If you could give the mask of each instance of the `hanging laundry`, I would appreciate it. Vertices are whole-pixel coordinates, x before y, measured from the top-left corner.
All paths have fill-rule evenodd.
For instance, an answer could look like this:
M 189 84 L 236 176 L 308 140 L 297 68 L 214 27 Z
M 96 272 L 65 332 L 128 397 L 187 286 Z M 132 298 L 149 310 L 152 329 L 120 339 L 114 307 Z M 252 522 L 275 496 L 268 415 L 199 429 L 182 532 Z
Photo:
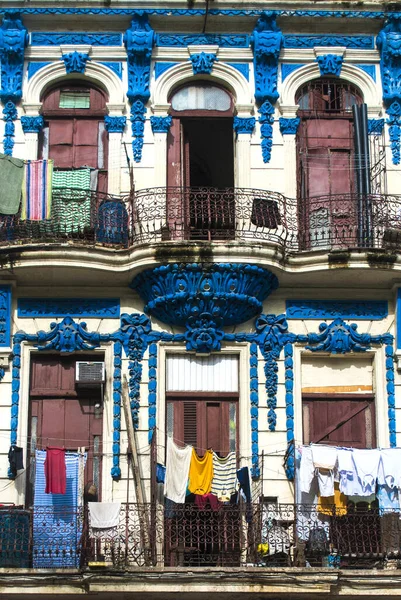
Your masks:
M 212 450 L 207 450 L 202 458 L 199 458 L 194 448 L 193 450 L 190 464 L 189 477 L 189 481 L 188 488 L 191 493 L 201 495 L 208 494 L 211 490 L 213 475 L 213 454 Z
M 354 449 L 352 454 L 356 472 L 360 486 L 358 486 L 355 482 L 353 495 L 368 496 L 376 492 L 376 482 L 378 474 L 378 470 L 380 459 L 380 449 Z
M 334 470 L 323 469 L 319 468 L 317 471 L 317 475 L 319 491 L 320 496 L 325 497 L 329 497 L 334 495 Z
M 324 497 L 320 496 L 318 499 L 318 512 L 322 514 L 329 515 L 333 515 L 333 507 L 335 507 L 335 516 L 342 516 L 347 514 L 347 497 L 343 494 L 341 492 L 337 483 L 334 486 L 334 495 L 329 497 Z
M 299 473 L 299 483 L 301 491 L 305 493 L 310 493 L 311 484 L 315 474 L 315 468 L 313 463 L 312 450 L 311 446 L 305 446 L 301 448 L 302 452 Z
M 236 490 L 236 483 L 237 479 L 236 472 L 236 455 L 234 452 L 230 453 L 224 458 L 220 458 L 217 454 L 213 452 L 213 477 L 211 491 L 218 499 L 224 502 L 229 501 L 231 496 Z
M 389 511 L 400 512 L 399 490 L 395 487 L 391 488 L 387 485 L 378 485 L 376 494 L 379 505 L 380 512 L 384 513 Z
M 337 455 L 337 462 L 338 460 L 337 468 L 339 480 L 340 489 L 343 494 L 347 495 L 351 495 L 353 492 L 354 483 L 354 479 L 357 479 L 357 475 L 355 469 L 355 467 L 352 456 L 352 449 L 342 448 L 338 448 Z
M 218 498 L 212 493 L 201 495 L 195 495 L 195 504 L 199 510 L 204 510 L 209 503 L 211 509 L 216 512 L 220 509 L 222 505 Z
M 156 482 L 159 483 L 165 483 L 165 481 L 166 467 L 162 465 L 159 463 L 157 463 L 156 466 Z
M 50 494 L 66 494 L 66 472 L 65 449 L 53 447 L 47 447 L 46 452 L 46 458 L 44 466 L 46 481 L 45 493 Z
M 4 154 L 0 153 L 0 214 L 7 215 L 12 215 L 17 214 L 20 206 L 22 186 L 24 174 L 24 161 Z
M 241 494 L 246 502 L 250 503 L 252 500 L 251 488 L 250 479 L 249 469 L 247 466 L 237 470 L 237 478 L 240 486 L 240 490 Z
M 92 528 L 101 529 L 107 529 L 117 527 L 119 522 L 121 507 L 121 503 L 88 502 L 88 505 L 90 517 L 90 524 Z
M 391 489 L 395 487 L 401 488 L 401 448 L 380 449 L 381 458 L 378 470 L 378 484 L 382 485 L 386 485 Z
M 337 447 L 316 444 L 312 444 L 311 446 L 313 462 L 315 468 L 319 468 L 333 470 L 337 462 Z
M 10 468 L 10 473 L 13 479 L 17 476 L 17 471 L 24 469 L 23 462 L 23 449 L 15 445 L 11 445 L 9 451 L 8 456 Z
M 24 177 L 22 189 L 22 197 L 21 220 L 30 220 L 39 221 L 49 219 L 51 215 L 52 185 L 53 173 L 53 160 L 30 160 L 25 163 Z
M 188 446 L 181 448 L 176 445 L 169 436 L 167 440 L 166 467 L 165 482 L 165 497 L 176 503 L 184 503 L 185 499 L 190 465 L 192 454 L 192 446 Z
M 82 169 L 68 170 L 55 170 L 53 176 L 53 204 L 52 215 L 61 233 L 69 234 L 72 233 L 82 233 L 87 229 L 91 227 L 91 194 L 90 190 L 91 182 L 91 169 L 87 168 Z

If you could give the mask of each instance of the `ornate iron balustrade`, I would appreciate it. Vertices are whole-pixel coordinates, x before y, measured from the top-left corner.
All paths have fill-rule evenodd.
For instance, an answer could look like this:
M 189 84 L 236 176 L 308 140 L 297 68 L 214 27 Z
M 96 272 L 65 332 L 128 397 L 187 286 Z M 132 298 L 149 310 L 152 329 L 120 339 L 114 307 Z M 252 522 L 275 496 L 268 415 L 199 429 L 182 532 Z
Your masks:
M 221 567 L 228 566 L 242 568 L 253 566 L 264 568 L 283 566 L 350 568 L 384 567 L 389 559 L 401 562 L 401 523 L 399 513 L 371 507 L 366 503 L 356 505 L 349 503 L 347 508 L 339 509 L 333 506 L 282 504 L 226 504 L 214 510 L 210 505 L 202 508 L 195 505 L 177 505 L 167 502 L 166 506 L 127 504 L 122 504 L 118 524 L 109 529 L 95 529 L 91 527 L 88 511 L 82 507 L 36 507 L 30 511 L 11 509 L 0 510 L 0 567 L 51 568 L 89 568 L 94 565 L 112 569 L 116 568 L 164 566 L 171 567 Z M 149 523 L 145 532 L 144 523 Z
M 41 221 L 22 220 L 20 215 L 0 215 L 0 244 L 59 242 L 73 242 L 81 244 L 124 247 L 168 241 L 264 243 L 278 245 L 284 254 L 311 251 L 330 251 L 336 249 L 381 249 L 395 251 L 401 248 L 401 195 L 363 195 L 353 194 L 311 197 L 296 200 L 271 191 L 247 189 L 180 188 L 151 188 L 138 191 L 129 196 L 120 198 L 96 192 L 68 189 L 53 192 L 52 218 Z

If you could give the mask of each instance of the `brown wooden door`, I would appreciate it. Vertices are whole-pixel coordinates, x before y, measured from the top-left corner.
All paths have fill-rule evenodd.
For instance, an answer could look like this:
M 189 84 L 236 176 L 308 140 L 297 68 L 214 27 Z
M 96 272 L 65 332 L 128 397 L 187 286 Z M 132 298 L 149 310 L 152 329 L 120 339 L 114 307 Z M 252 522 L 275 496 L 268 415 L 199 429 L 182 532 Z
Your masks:
M 374 399 L 372 397 L 362 398 L 339 397 L 335 398 L 313 398 L 309 397 L 303 399 L 303 419 L 304 443 L 320 443 L 337 446 L 361 448 L 376 448 Z
M 238 401 L 234 398 L 222 400 L 218 399 L 168 400 L 167 407 L 167 433 L 172 434 L 175 442 L 179 445 L 192 445 L 196 450 L 199 456 L 203 456 L 207 449 L 212 449 L 220 456 L 225 456 L 230 452 L 235 451 L 238 446 Z
M 44 449 L 48 446 L 62 447 L 69 451 L 76 451 L 83 446 L 87 454 L 87 460 L 85 470 L 85 483 L 94 482 L 100 494 L 101 481 L 102 433 L 103 423 L 100 393 L 99 389 L 77 387 L 75 383 L 75 369 L 76 357 L 66 357 L 51 355 L 37 355 L 32 358 L 31 369 L 30 394 L 30 456 L 34 456 L 35 449 Z M 99 356 L 85 357 L 80 356 L 79 360 L 99 360 Z

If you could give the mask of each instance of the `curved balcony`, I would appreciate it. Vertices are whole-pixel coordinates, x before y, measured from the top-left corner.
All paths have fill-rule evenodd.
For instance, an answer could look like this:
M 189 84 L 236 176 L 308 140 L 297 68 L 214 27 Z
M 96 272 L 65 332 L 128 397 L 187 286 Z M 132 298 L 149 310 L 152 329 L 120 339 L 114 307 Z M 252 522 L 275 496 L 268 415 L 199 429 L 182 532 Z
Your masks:
M 0 215 L 0 245 L 41 243 L 66 243 L 123 248 L 166 241 L 182 242 L 219 243 L 239 242 L 278 245 L 284 254 L 315 251 L 326 252 L 337 249 L 380 249 L 394 251 L 401 249 L 401 195 L 357 194 L 322 196 L 298 199 L 288 198 L 276 192 L 254 189 L 174 188 L 148 188 L 124 197 L 111 196 L 97 192 L 68 189 L 53 192 L 52 217 L 41 221 L 22 220 L 21 215 Z

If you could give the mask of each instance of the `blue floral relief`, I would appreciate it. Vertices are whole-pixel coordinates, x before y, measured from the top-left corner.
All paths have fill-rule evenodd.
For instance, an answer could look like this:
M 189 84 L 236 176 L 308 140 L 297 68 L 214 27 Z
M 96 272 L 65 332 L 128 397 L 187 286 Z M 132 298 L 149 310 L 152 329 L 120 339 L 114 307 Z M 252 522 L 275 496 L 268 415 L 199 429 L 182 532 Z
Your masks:
M 85 73 L 86 67 L 86 63 L 91 60 L 88 54 L 75 51 L 70 53 L 63 55 L 61 59 L 64 62 L 67 74 L 72 73 Z
M 24 133 L 39 133 L 44 126 L 44 120 L 43 116 L 39 115 L 40 116 L 31 116 L 33 117 L 25 116 L 21 116 L 21 122 L 22 128 Z
M 153 133 L 168 133 L 172 123 L 172 118 L 169 114 L 165 116 L 151 116 L 150 119 L 152 129 Z
M 284 135 L 295 135 L 297 132 L 300 123 L 300 119 L 299 117 L 291 118 L 286 118 L 280 117 L 279 122 L 280 132 Z
M 242 134 L 252 134 L 254 130 L 256 122 L 256 119 L 253 117 L 242 118 L 237 116 L 234 117 L 233 126 L 234 130 L 237 135 Z
M 316 60 L 317 60 L 319 67 L 321 76 L 329 75 L 340 76 L 343 62 L 343 57 L 339 55 L 333 54 L 327 54 L 325 55 L 317 56 Z
M 218 60 L 216 54 L 212 54 L 203 52 L 200 53 L 192 54 L 190 58 L 194 75 L 201 74 L 210 74 L 213 68 L 214 62 Z

